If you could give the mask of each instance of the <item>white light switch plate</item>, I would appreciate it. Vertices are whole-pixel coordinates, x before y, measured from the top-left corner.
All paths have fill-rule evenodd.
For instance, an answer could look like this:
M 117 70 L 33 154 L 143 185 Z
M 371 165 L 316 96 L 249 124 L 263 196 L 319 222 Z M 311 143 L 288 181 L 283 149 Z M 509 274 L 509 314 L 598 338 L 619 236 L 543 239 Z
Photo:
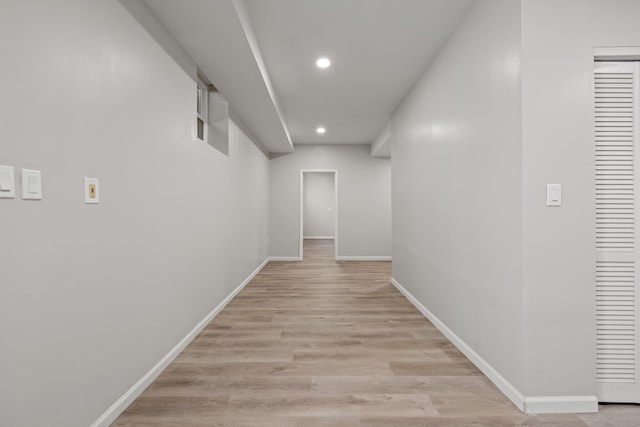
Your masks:
M 547 184 L 547 206 L 562 206 L 562 188 L 561 184 Z
M 14 168 L 9 166 L 0 166 L 0 198 L 15 198 L 15 181 Z
M 84 186 L 85 204 L 100 204 L 99 193 L 99 180 L 96 178 L 84 177 Z
M 24 169 L 22 169 L 22 200 L 42 200 L 42 179 L 41 172 L 39 171 Z

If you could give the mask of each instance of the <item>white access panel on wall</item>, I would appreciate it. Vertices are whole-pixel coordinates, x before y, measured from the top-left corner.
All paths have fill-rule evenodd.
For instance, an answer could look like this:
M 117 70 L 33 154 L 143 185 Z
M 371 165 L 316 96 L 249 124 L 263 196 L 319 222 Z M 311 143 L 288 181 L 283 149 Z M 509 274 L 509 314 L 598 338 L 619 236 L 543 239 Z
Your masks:
M 596 62 L 594 80 L 595 86 L 596 234 L 596 251 L 597 367 L 598 400 L 602 402 L 640 402 L 640 318 L 639 289 L 636 274 L 639 265 L 636 232 L 638 221 L 637 209 L 640 205 L 638 172 L 635 167 L 635 161 L 638 157 L 639 90 L 638 86 L 639 62 Z

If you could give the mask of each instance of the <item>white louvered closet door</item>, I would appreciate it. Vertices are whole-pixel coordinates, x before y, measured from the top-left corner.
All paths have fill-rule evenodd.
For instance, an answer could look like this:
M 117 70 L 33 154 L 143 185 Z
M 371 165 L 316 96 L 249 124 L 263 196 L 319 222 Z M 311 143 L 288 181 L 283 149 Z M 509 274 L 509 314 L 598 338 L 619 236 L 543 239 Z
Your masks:
M 638 131 L 638 96 L 639 62 L 596 62 L 595 67 L 595 145 L 596 167 L 596 239 L 597 255 L 596 278 L 597 332 L 597 371 L 598 397 L 601 402 L 640 402 L 640 313 L 638 275 L 640 269 L 638 241 L 636 231 L 640 225 L 640 184 L 640 167 L 637 171 L 635 165 L 640 165 Z

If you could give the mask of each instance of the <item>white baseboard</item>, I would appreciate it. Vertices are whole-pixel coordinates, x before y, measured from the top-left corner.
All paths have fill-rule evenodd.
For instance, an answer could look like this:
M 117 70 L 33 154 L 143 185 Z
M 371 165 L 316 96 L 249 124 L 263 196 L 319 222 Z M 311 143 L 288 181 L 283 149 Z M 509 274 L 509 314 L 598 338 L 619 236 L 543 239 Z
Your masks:
M 563 413 L 598 413 L 598 401 L 596 396 L 526 396 L 525 401 L 524 412 L 528 414 Z
M 477 367 L 495 384 L 506 397 L 512 401 L 517 408 L 524 412 L 525 407 L 524 402 L 524 396 L 510 383 L 503 377 L 498 372 L 452 331 L 439 319 L 425 307 L 408 291 L 392 277 L 391 283 L 441 332 Z
M 479 355 L 474 350 L 452 331 L 438 318 L 425 307 L 408 291 L 392 277 L 391 282 L 426 318 L 456 346 L 477 368 L 481 370 L 514 405 L 523 412 L 528 414 L 545 413 L 575 413 L 598 412 L 598 403 L 596 396 L 551 396 L 547 397 L 525 396 L 521 393 L 507 380 L 485 360 Z
M 393 257 L 389 256 L 339 256 L 335 259 L 338 261 L 391 261 Z
M 336 238 L 333 236 L 303 236 L 303 239 L 308 239 L 313 240 L 311 239 L 324 240 L 333 240 Z
M 268 261 L 280 261 L 291 262 L 296 261 L 300 261 L 302 260 L 298 257 L 270 257 L 269 256 Z
M 255 271 L 234 290 L 202 320 L 177 344 L 152 368 L 139 380 L 117 400 L 90 426 L 92 427 L 108 427 L 161 373 L 187 346 L 222 310 L 262 269 L 268 263 L 269 259 L 266 259 Z

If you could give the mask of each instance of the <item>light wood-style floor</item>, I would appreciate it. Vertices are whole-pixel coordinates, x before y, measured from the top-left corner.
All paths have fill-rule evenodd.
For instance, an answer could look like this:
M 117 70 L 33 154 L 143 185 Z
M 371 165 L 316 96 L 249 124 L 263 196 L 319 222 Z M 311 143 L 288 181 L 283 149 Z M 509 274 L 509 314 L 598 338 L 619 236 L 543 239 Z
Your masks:
M 469 361 L 390 284 L 391 262 L 334 262 L 332 241 L 305 241 L 305 261 L 296 263 L 270 262 L 256 277 L 158 378 L 112 425 L 119 426 L 295 427 L 526 426 L 640 426 L 640 407 L 636 405 L 602 405 L 600 414 L 526 416 L 516 409 L 473 364 Z

